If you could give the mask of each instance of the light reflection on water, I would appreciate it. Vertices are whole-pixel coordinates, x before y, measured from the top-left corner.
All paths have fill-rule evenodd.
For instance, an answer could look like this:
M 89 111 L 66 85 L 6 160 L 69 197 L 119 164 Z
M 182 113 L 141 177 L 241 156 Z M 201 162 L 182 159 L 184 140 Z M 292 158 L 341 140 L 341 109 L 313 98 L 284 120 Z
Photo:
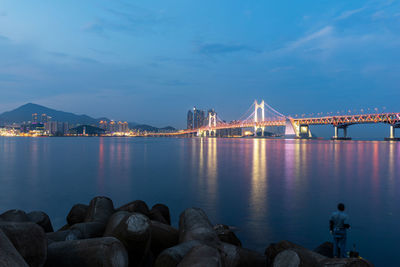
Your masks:
M 356 242 L 362 255 L 379 265 L 386 260 L 385 266 L 390 266 L 400 234 L 399 184 L 400 142 L 354 141 L 338 142 L 314 140 L 226 139 L 210 138 L 206 139 L 130 138 L 0 138 L 0 212 L 14 207 L 29 210 L 41 209 L 49 213 L 56 227 L 63 226 L 69 208 L 77 202 L 88 203 L 94 195 L 109 195 L 114 201 L 116 206 L 135 199 L 143 199 L 151 205 L 161 201 L 171 208 L 173 223 L 177 225 L 179 213 L 187 207 L 196 206 L 205 209 L 214 223 L 225 223 L 239 228 L 238 234 L 245 246 L 262 251 L 271 242 L 288 239 L 312 248 L 329 239 L 327 221 L 337 202 L 342 201 L 347 204 L 353 227 L 349 235 L 349 244 Z

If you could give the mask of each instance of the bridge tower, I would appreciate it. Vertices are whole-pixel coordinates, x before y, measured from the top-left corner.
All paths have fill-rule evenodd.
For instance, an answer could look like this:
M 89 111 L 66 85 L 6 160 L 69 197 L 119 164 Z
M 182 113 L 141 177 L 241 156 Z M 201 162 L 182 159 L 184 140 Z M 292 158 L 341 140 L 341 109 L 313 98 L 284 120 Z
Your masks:
M 265 121 L 265 103 L 263 99 L 258 105 L 257 99 L 256 101 L 255 99 L 254 106 L 255 106 L 254 119 L 255 124 L 254 129 L 254 135 L 256 136 L 258 128 L 259 129 L 261 129 L 262 135 L 263 137 L 264 135 L 264 131 L 265 127 L 258 126 L 257 124 L 259 121 L 258 114 L 257 114 L 259 109 L 261 109 L 261 122 Z
M 208 117 L 209 125 L 208 124 L 209 128 L 216 127 L 217 122 L 216 119 L 216 113 L 211 114 L 210 112 L 209 115 L 209 119 Z

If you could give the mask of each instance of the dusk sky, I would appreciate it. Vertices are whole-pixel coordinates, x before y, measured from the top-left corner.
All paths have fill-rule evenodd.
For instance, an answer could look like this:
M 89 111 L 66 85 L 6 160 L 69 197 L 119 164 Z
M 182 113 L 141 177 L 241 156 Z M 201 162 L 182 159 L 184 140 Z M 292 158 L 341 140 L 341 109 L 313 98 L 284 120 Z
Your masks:
M 400 1 L 296 1 L 176 0 L 120 1 L 112 0 L 62 1 L 0 0 L 0 113 L 29 102 L 40 104 L 57 109 L 97 117 L 106 116 L 111 119 L 132 121 L 160 126 L 170 125 L 180 128 L 186 126 L 186 111 L 194 106 L 201 108 L 215 108 L 221 118 L 228 120 L 237 119 L 245 112 L 255 99 L 264 100 L 282 113 L 291 115 L 365 108 L 400 111 Z

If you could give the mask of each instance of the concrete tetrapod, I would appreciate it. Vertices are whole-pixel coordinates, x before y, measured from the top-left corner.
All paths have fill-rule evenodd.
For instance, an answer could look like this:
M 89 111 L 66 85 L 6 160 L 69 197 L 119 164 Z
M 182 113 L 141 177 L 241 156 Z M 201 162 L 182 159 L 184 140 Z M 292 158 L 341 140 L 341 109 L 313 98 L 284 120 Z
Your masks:
M 27 214 L 27 215 L 31 221 L 41 226 L 46 233 L 55 231 L 54 230 L 49 217 L 45 212 L 41 211 L 34 211 Z
M 42 266 L 46 260 L 47 254 L 47 239 L 45 234 L 42 228 L 38 225 L 32 222 L 0 222 L 0 228 L 11 242 L 16 249 L 19 253 L 24 259 L 27 264 L 34 267 L 38 266 Z
M 28 267 L 29 265 L 25 262 L 23 258 L 15 248 L 11 242 L 8 238 L 3 232 L 4 231 L 0 230 L 0 266 L 5 266 Z
M 156 221 L 151 221 L 151 250 L 156 257 L 159 253 L 166 249 L 177 245 L 178 244 L 179 236 L 179 231 L 173 227 L 169 225 Z
M 149 209 L 147 205 L 144 201 L 140 200 L 137 200 L 133 201 L 124 205 L 117 209 L 119 211 L 123 211 L 134 212 L 142 214 L 148 217 L 149 217 Z
M 193 248 L 185 255 L 183 259 L 177 266 L 180 267 L 205 267 L 203 266 L 212 267 L 223 267 L 222 263 L 221 256 L 218 250 L 215 248 L 205 245 L 201 245 Z
M 0 215 L 0 221 L 17 222 L 29 222 L 30 220 L 28 216 L 25 212 L 21 210 L 13 209 L 14 210 L 9 210 L 1 214 Z
M 69 226 L 70 225 L 75 225 L 73 224 L 84 222 L 85 219 L 89 208 L 89 206 L 84 204 L 75 204 L 71 209 L 68 214 L 66 219 Z
M 192 241 L 185 242 L 173 247 L 167 249 L 161 252 L 156 259 L 154 267 L 176 267 L 182 260 L 187 253 L 193 248 L 197 246 L 200 246 L 201 244 L 200 242 L 196 240 L 192 240 Z
M 103 223 L 105 226 L 112 215 L 114 212 L 114 208 L 113 203 L 111 199 L 107 197 L 98 196 L 98 197 L 93 198 L 90 202 L 89 206 L 84 222 L 98 222 Z
M 45 267 L 68 267 L 72 266 L 81 267 L 93 267 L 97 266 L 110 267 L 127 267 L 129 264 L 128 255 L 126 249 L 118 239 L 111 237 L 104 237 L 100 238 L 96 238 L 79 240 L 75 240 L 59 242 L 55 242 L 49 245 L 48 250 L 48 257 Z
M 110 236 L 112 236 L 120 240 L 127 250 L 129 255 L 129 261 L 131 266 L 141 266 L 147 259 L 149 255 L 150 251 L 151 237 L 151 233 L 150 220 L 145 216 L 139 213 L 133 213 L 125 216 L 120 222 L 112 231 L 107 234 Z
M 112 215 L 108 221 L 104 234 L 104 236 L 112 236 L 112 234 L 115 229 L 119 224 L 127 215 L 131 215 L 131 213 L 126 211 L 117 211 Z
M 210 222 L 206 214 L 202 209 L 196 208 L 189 208 L 181 213 L 179 223 L 179 242 L 181 243 L 193 240 L 197 240 L 202 242 L 208 245 L 215 246 L 219 243 L 219 239 Z
M 151 216 L 152 212 L 154 214 L 161 213 L 161 214 L 165 220 L 166 220 L 167 224 L 171 225 L 170 212 L 168 206 L 159 203 L 159 204 L 154 204 L 150 211 L 150 219 L 154 220 Z M 159 212 L 156 212 L 157 211 Z

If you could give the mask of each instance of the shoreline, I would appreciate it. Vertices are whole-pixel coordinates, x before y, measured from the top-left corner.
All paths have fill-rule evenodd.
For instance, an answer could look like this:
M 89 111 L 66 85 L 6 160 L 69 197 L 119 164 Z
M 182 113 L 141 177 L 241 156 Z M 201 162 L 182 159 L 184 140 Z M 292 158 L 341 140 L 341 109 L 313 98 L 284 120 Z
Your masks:
M 271 244 L 265 244 L 265 254 L 244 248 L 231 227 L 223 224 L 212 225 L 206 213 L 201 208 L 188 208 L 179 215 L 179 228 L 172 227 L 169 208 L 163 204 L 156 204 L 150 209 L 143 200 L 135 200 L 115 209 L 111 198 L 100 196 L 92 199 L 89 204 L 75 204 L 66 217 L 66 224 L 55 232 L 48 214 L 41 211 L 25 212 L 21 210 L 10 210 L 0 214 L 0 266 L 142 266 L 146 267 L 175 266 L 264 266 L 374 266 L 361 258 L 332 259 L 332 243 L 325 242 L 312 251 L 286 240 Z

